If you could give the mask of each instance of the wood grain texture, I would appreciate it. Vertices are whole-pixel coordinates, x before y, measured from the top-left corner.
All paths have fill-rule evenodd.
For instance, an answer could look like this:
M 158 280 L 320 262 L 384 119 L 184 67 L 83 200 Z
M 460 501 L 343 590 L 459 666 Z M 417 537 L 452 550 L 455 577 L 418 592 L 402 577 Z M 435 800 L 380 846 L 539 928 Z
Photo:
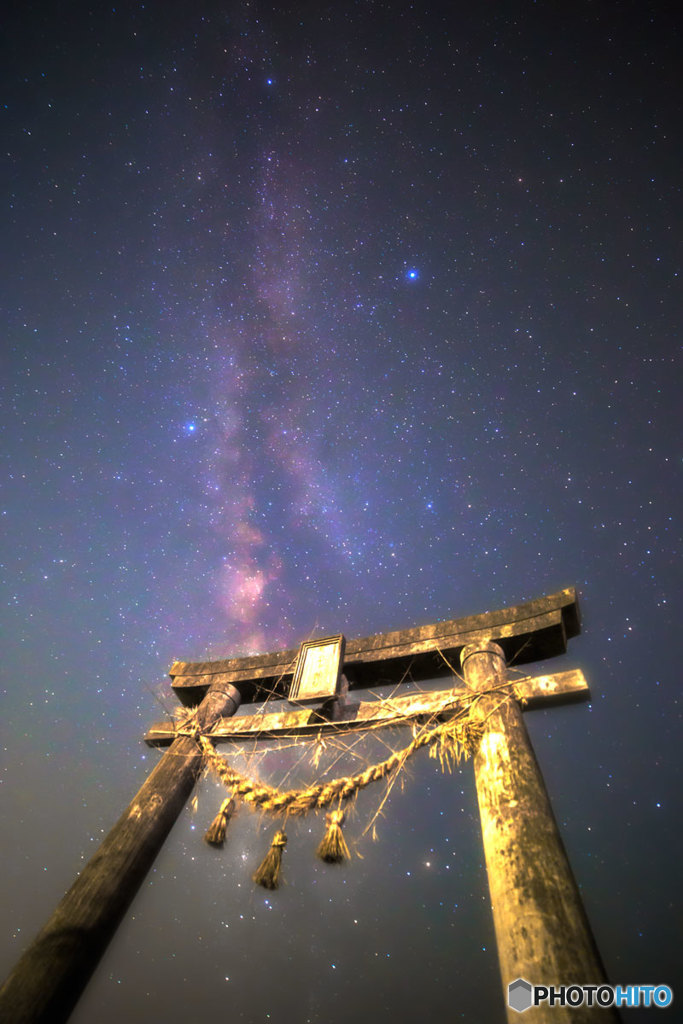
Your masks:
M 484 731 L 473 760 L 487 872 L 504 997 L 507 1006 L 507 984 L 521 977 L 533 985 L 606 984 L 606 976 L 554 817 L 548 796 L 525 726 L 519 705 L 513 701 L 501 702 L 495 694 L 486 694 L 477 707 Z M 463 652 L 463 668 L 467 684 L 473 691 L 485 691 L 505 682 L 507 672 L 502 650 L 494 643 L 472 645 Z M 524 1021 L 564 1024 L 604 1024 L 618 1020 L 617 1012 L 599 1007 L 561 1007 L 535 1006 L 525 1012 Z M 518 1012 L 507 1007 L 509 1023 L 520 1020 Z
M 509 664 L 523 664 L 565 653 L 568 639 L 579 634 L 580 628 L 578 601 L 574 588 L 567 588 L 553 594 L 515 606 L 472 616 L 347 641 L 343 669 L 352 689 L 400 682 L 408 677 L 418 681 L 445 675 L 450 671 L 443 657 L 456 666 L 460 652 L 468 643 L 481 639 L 493 639 L 502 646 Z M 286 697 L 296 664 L 298 649 L 289 650 L 244 658 L 222 659 L 211 662 L 175 662 L 171 668 L 172 686 L 182 703 L 189 707 L 197 702 L 216 676 L 239 687 L 244 702 L 263 700 L 269 695 Z
M 193 738 L 185 736 L 175 739 L 170 747 L 59 904 L 53 915 L 19 961 L 0 991 L 0 1021 L 9 1024 L 59 1024 L 67 1020 L 192 790 L 202 764 L 201 750 Z M 208 729 L 217 718 L 233 714 L 239 703 L 239 694 L 222 686 L 208 694 L 197 716 L 201 729 Z
M 342 731 L 354 731 L 386 725 L 408 724 L 417 719 L 434 717 L 445 719 L 457 709 L 457 697 L 468 692 L 463 688 L 427 693 L 420 693 L 383 700 L 349 702 L 340 706 L 336 717 L 328 721 L 322 719 L 319 713 L 308 709 L 277 711 L 218 720 L 211 730 L 211 738 L 216 742 L 233 741 L 256 736 L 264 738 L 299 735 L 303 737 Z M 554 674 L 514 680 L 515 693 L 530 708 L 555 703 L 566 703 L 590 698 L 589 688 L 582 671 L 576 669 Z M 164 746 L 170 744 L 176 735 L 176 727 L 171 721 L 154 724 L 145 735 L 145 740 L 149 746 Z

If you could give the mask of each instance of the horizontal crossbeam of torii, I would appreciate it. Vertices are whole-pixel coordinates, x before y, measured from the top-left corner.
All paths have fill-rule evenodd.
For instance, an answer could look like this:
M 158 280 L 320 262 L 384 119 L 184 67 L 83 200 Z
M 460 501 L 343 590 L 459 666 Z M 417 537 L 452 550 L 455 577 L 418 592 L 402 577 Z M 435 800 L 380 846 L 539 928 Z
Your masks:
M 512 608 L 343 643 L 342 636 L 323 641 L 336 649 L 343 685 L 313 707 L 230 719 L 241 703 L 288 696 L 294 678 L 299 700 L 307 699 L 299 677 L 304 648 L 254 657 L 195 663 L 177 662 L 171 668 L 174 689 L 184 704 L 198 707 L 192 717 L 194 735 L 164 723 L 148 731 L 147 743 L 171 746 L 0 989 L 0 1020 L 20 1024 L 56 1024 L 67 1020 L 195 784 L 203 763 L 197 730 L 215 742 L 248 735 L 315 734 L 327 728 L 362 728 L 427 716 L 446 717 L 458 692 L 478 693 L 484 731 L 473 758 L 482 832 L 503 988 L 520 977 L 533 985 L 605 984 L 605 975 L 522 717 L 521 708 L 588 697 L 588 688 L 579 670 L 510 680 L 512 700 L 500 701 L 500 689 L 508 684 L 506 662 L 517 665 L 560 655 L 580 629 L 577 597 L 572 587 Z M 465 685 L 443 692 L 358 702 L 345 699 L 344 690 L 452 675 L 459 660 Z M 615 1012 L 598 1007 L 536 1007 L 527 1011 L 529 1021 L 604 1021 L 617 1019 Z M 507 1007 L 508 1019 L 518 1018 L 516 1011 Z

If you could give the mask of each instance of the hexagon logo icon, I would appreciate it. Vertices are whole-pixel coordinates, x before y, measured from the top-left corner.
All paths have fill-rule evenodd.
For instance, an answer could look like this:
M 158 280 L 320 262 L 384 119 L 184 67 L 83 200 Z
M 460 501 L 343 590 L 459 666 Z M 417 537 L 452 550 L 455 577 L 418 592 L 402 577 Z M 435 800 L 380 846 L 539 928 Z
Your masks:
M 511 1008 L 520 1013 L 525 1011 L 531 1007 L 533 1002 L 533 989 L 531 984 L 523 978 L 519 978 L 509 984 L 508 989 L 508 1004 Z

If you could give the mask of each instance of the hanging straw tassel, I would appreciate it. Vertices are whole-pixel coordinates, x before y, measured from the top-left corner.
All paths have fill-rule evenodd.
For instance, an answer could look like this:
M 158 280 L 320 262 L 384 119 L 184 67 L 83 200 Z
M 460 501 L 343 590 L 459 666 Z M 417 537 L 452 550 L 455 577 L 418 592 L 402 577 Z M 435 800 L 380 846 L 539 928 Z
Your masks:
M 252 877 L 253 881 L 267 889 L 278 889 L 281 863 L 283 851 L 287 843 L 287 837 L 284 831 L 277 831 L 273 839 L 271 846 L 259 868 L 254 873 Z
M 328 863 L 340 863 L 350 858 L 350 853 L 341 829 L 345 819 L 345 814 L 341 809 L 327 813 L 326 818 L 326 832 L 317 850 L 317 857 Z
M 235 810 L 236 805 L 234 798 L 230 797 L 225 799 L 222 803 L 219 811 L 205 834 L 204 838 L 207 843 L 219 847 L 223 845 L 228 824 Z

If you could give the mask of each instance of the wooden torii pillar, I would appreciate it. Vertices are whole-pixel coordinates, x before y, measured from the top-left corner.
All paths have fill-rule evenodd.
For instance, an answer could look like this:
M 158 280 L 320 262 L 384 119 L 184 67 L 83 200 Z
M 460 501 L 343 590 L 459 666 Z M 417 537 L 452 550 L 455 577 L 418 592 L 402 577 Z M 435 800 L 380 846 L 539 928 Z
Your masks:
M 171 667 L 172 686 L 184 705 L 200 707 L 193 721 L 216 742 L 250 735 L 311 735 L 428 715 L 447 717 L 459 689 L 354 703 L 344 697 L 343 690 L 432 678 L 450 673 L 460 658 L 467 689 L 485 693 L 478 705 L 484 730 L 474 760 L 484 846 L 505 1002 L 509 983 L 521 977 L 533 985 L 606 984 L 606 978 L 522 718 L 521 708 L 588 698 L 588 687 L 580 670 L 513 680 L 515 701 L 487 693 L 507 682 L 506 662 L 517 665 L 560 655 L 580 629 L 577 597 L 572 587 L 546 597 L 496 612 L 348 641 L 342 637 L 326 638 L 323 645 L 337 653 L 337 670 L 331 691 L 320 688 L 315 665 L 302 687 L 301 670 L 312 645 L 262 656 L 197 663 L 177 662 Z M 171 746 L 0 990 L 0 1021 L 15 1024 L 56 1024 L 66 1021 L 190 793 L 201 766 L 201 751 L 193 736 L 178 736 L 169 722 L 153 727 L 145 738 L 151 746 Z M 554 1024 L 615 1020 L 616 1012 L 598 1007 L 564 1007 L 532 1006 L 523 1019 Z M 230 719 L 240 702 L 291 697 L 295 691 L 299 702 L 315 702 L 315 707 Z M 508 1020 L 519 1020 L 518 1012 L 507 1007 Z

